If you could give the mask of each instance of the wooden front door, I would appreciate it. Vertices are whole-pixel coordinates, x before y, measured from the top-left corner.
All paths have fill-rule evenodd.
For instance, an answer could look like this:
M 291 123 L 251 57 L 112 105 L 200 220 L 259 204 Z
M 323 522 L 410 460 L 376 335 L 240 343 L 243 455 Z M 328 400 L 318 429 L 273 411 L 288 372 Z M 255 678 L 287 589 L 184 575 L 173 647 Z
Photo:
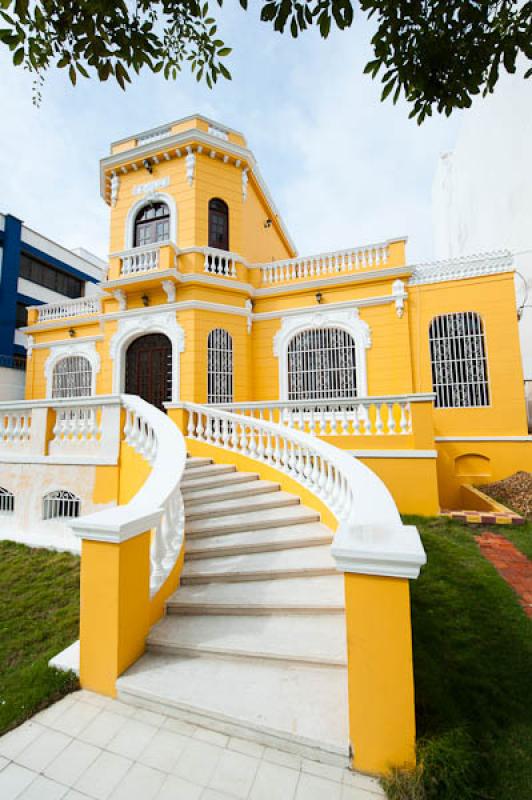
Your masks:
M 163 403 L 171 401 L 172 391 L 172 349 L 170 340 L 164 334 L 149 334 L 135 339 L 127 350 L 126 363 L 125 389 L 126 393 L 137 395 L 151 404 L 164 411 Z

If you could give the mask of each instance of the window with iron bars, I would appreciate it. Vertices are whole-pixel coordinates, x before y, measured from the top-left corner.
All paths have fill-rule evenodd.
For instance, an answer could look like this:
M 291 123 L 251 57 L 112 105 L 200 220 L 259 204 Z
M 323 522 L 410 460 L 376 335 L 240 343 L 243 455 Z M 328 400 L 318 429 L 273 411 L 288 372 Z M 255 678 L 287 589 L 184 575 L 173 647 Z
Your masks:
M 80 516 L 81 500 L 71 492 L 66 490 L 56 490 L 45 495 L 43 499 L 43 519 L 48 520 L 60 518 L 71 518 Z
M 3 487 L 0 487 L 0 514 L 8 514 L 14 512 L 14 495 Z
M 52 398 L 58 399 L 63 398 L 76 398 L 92 395 L 92 370 L 91 365 L 88 359 L 82 356 L 67 356 L 59 361 L 54 368 L 52 386 Z
M 208 336 L 208 403 L 233 403 L 233 356 L 232 337 L 228 332 L 222 329 L 213 329 Z
M 356 345 L 352 336 L 344 330 L 333 327 L 312 329 L 296 334 L 289 344 L 287 354 L 288 384 L 288 400 L 315 400 L 339 398 L 355 398 L 357 394 Z
M 483 325 L 480 315 L 474 312 L 462 312 L 438 316 L 431 321 L 429 333 L 433 390 L 436 396 L 435 407 L 444 408 L 479 407 L 490 405 L 487 363 Z

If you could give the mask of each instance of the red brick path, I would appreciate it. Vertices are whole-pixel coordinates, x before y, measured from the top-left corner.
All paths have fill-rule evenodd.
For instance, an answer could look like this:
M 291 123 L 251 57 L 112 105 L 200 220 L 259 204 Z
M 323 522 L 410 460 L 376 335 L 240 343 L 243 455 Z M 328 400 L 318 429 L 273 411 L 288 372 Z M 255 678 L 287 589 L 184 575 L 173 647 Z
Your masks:
M 501 535 L 489 532 L 485 532 L 475 537 L 482 553 L 495 567 L 499 573 L 514 590 L 517 594 L 526 614 L 532 618 L 532 562 L 509 541 Z

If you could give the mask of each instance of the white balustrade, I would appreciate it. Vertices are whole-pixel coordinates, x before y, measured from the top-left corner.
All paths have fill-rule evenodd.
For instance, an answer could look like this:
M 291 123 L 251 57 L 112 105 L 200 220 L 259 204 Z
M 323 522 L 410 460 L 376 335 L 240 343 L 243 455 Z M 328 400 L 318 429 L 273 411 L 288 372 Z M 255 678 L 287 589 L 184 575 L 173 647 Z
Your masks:
M 121 275 L 128 275 L 145 272 L 159 268 L 160 252 L 160 245 L 154 246 L 134 248 L 121 254 Z
M 90 296 L 38 306 L 31 307 L 37 311 L 37 322 L 41 322 L 77 316 L 86 316 L 100 313 L 101 309 L 101 302 L 99 297 L 95 296 Z
M 152 530 L 150 553 L 150 592 L 152 596 L 158 591 L 174 567 L 182 548 L 184 537 L 184 510 L 180 484 L 186 461 L 186 450 L 183 437 L 176 425 L 163 413 L 137 396 L 122 395 L 120 399 L 125 413 L 123 436 L 125 443 L 151 464 L 151 471 L 146 481 L 129 503 L 102 511 L 72 521 L 71 528 L 82 538 L 101 540 L 104 531 L 106 541 L 119 541 Z
M 224 130 L 218 127 L 211 125 L 209 125 L 208 129 L 208 133 L 211 135 L 224 141 L 228 141 L 229 137 L 228 133 Z
M 381 530 L 401 528 L 399 515 L 391 495 L 377 476 L 351 455 L 308 433 L 258 417 L 239 415 L 211 406 L 188 403 L 180 404 L 188 413 L 187 434 L 189 438 L 231 451 L 273 467 L 297 481 L 322 500 L 337 518 L 341 526 L 362 531 L 367 526 L 381 526 Z
M 119 439 L 120 399 L 117 395 L 68 399 L 18 401 L 0 406 L 0 459 L 14 463 L 30 463 L 35 456 L 40 463 L 77 463 L 116 464 L 118 459 Z
M 31 407 L 19 410 L 6 408 L 0 408 L 0 450 L 13 447 L 18 448 L 26 448 L 31 439 L 32 411 Z
M 102 422 L 102 408 L 97 405 L 90 406 L 86 405 L 62 405 L 55 408 L 56 418 L 55 424 L 52 432 L 53 436 L 50 446 L 52 452 L 67 451 L 82 454 L 99 446 L 103 435 Z
M 229 252 L 212 248 L 204 248 L 204 272 L 212 275 L 216 275 L 228 277 L 236 277 L 237 275 L 235 259 L 234 255 Z
M 217 408 L 271 422 L 282 424 L 292 429 L 323 437 L 352 436 L 400 436 L 412 434 L 412 403 L 432 400 L 433 395 L 400 395 L 394 396 L 359 398 L 351 400 L 339 399 L 308 401 L 269 401 L 253 403 L 219 404 Z
M 388 260 L 388 245 L 383 243 L 363 247 L 277 261 L 257 265 L 261 271 L 261 283 L 268 285 L 296 280 L 305 280 L 347 273 L 351 273 L 373 268 L 377 268 L 387 264 Z

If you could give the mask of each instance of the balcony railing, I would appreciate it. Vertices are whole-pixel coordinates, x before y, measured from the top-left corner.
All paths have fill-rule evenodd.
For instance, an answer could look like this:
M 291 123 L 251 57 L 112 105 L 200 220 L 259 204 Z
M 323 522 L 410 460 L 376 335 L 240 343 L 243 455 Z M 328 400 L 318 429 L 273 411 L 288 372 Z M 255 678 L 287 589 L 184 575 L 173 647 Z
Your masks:
M 38 323 L 47 321 L 79 316 L 99 314 L 101 310 L 101 299 L 95 295 L 43 305 L 30 307 L 30 311 L 36 311 Z
M 215 406 L 226 411 L 266 421 L 285 425 L 290 428 L 322 437 L 351 436 L 404 436 L 413 433 L 412 404 L 432 401 L 434 395 L 416 394 L 412 395 L 385 396 L 347 399 L 307 400 L 287 401 L 268 401 L 252 403 L 242 403 L 222 404 Z
M 261 282 L 266 285 L 295 280 L 304 280 L 360 271 L 380 267 L 387 264 L 389 255 L 387 242 L 358 248 L 331 252 L 256 265 L 261 269 Z
M 236 277 L 236 261 L 237 257 L 230 252 L 213 248 L 203 248 L 204 258 L 204 272 L 208 274 L 229 277 Z

